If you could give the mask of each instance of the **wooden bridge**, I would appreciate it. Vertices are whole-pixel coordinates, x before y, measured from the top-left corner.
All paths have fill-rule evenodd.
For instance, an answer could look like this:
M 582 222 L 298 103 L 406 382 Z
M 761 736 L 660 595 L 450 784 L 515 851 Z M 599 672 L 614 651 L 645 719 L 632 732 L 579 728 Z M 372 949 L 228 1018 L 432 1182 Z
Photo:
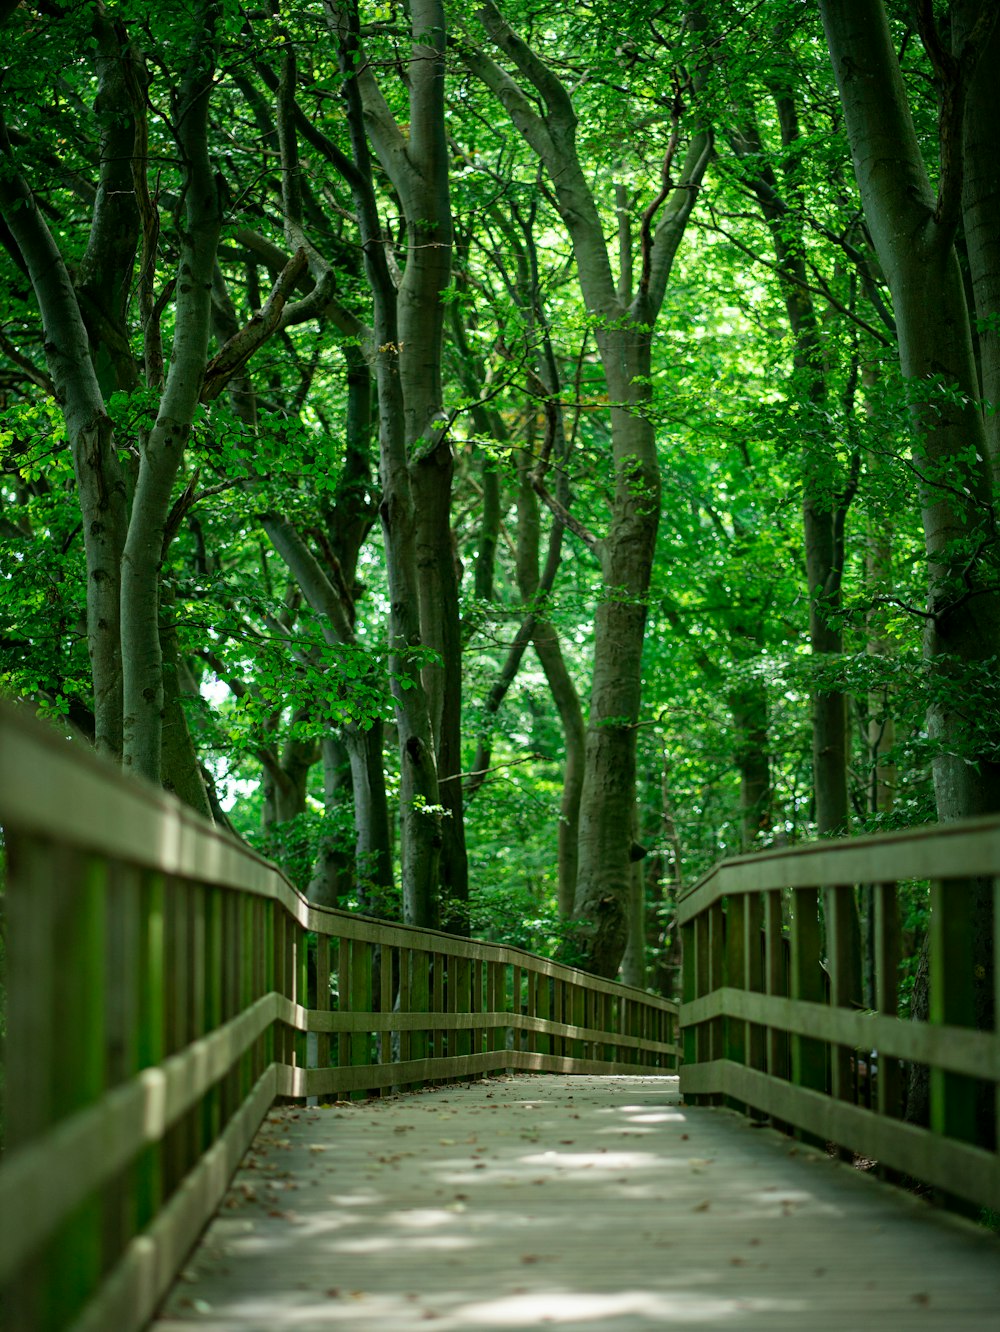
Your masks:
M 6 1332 L 156 1331 L 271 1332 L 326 1328 L 649 1328 L 657 1325 L 745 1329 L 994 1328 L 1000 1306 L 1000 1243 L 992 1233 L 851 1168 L 854 1154 L 930 1187 L 971 1212 L 1000 1212 L 1000 1035 L 973 1029 L 970 884 L 1000 877 L 1000 819 L 798 848 L 725 862 L 683 898 L 683 1006 L 518 951 L 311 907 L 274 869 L 161 794 L 125 780 L 77 745 L 6 709 L 0 715 L 0 815 L 6 850 L 5 1160 L 0 1170 L 0 1279 Z M 909 1023 L 896 1016 L 899 882 L 931 880 L 930 1021 Z M 847 906 L 858 884 L 874 897 L 876 1012 L 859 1012 Z M 900 1119 L 904 1064 L 930 1069 L 931 1126 L 920 1129 Z

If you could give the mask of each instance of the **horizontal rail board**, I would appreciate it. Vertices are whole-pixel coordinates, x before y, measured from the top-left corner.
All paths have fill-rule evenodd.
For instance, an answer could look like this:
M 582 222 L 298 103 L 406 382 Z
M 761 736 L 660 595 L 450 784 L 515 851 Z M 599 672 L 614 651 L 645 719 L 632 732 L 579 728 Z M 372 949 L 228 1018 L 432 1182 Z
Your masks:
M 113 1089 L 85 1109 L 57 1124 L 44 1138 L 9 1154 L 0 1173 L 0 1216 L 16 1219 L 16 1224 L 0 1226 L 0 1281 L 6 1281 L 41 1238 L 52 1231 L 84 1198 L 123 1168 L 142 1148 L 162 1138 L 163 1134 L 217 1082 L 271 1023 L 295 1007 L 278 995 L 270 994 L 214 1032 L 157 1066 L 145 1069 L 127 1083 Z
M 150 1318 L 275 1097 L 342 1096 L 505 1070 L 662 1075 L 677 1070 L 676 1003 L 514 948 L 309 904 L 276 867 L 160 791 L 118 771 L 75 741 L 0 702 L 0 813 L 8 859 L 14 1023 L 8 1036 L 10 1084 L 35 1088 L 40 1109 L 9 1125 L 12 1147 L 0 1170 L 0 1278 L 27 1327 L 39 1317 L 80 1332 L 137 1332 Z M 395 1034 L 382 1042 L 377 1063 L 370 1033 Z M 380 981 L 372 986 L 376 950 L 382 953 Z M 51 1307 L 38 1302 L 47 1288 L 59 1292 Z M 62 1273 L 76 1273 L 63 1292 Z
M 347 1033 L 420 1031 L 435 1032 L 511 1029 L 594 1043 L 611 1044 L 653 1052 L 679 1055 L 679 1046 L 602 1028 L 580 1027 L 549 1019 L 500 1011 L 475 1013 L 429 1012 L 330 1012 L 312 1009 L 308 1015 L 308 1031 L 313 1032 Z
M 834 1142 L 896 1170 L 990 1208 L 1000 1209 L 1000 1159 L 996 1154 L 973 1145 L 943 1138 L 926 1130 L 773 1077 L 726 1059 L 681 1067 L 681 1095 L 722 1095 L 746 1103 L 782 1122 L 795 1124 L 825 1142 Z
M 723 987 L 681 1007 L 681 1024 L 686 1028 L 721 1017 L 742 1019 L 807 1037 L 813 1037 L 858 1049 L 877 1050 L 880 1057 L 889 1057 L 929 1064 L 969 1077 L 1000 1080 L 1000 1034 L 969 1029 L 909 1021 L 810 1002 Z
M 146 1231 L 132 1240 L 112 1275 L 105 1282 L 72 1327 L 72 1332 L 107 1332 L 111 1329 L 141 1328 L 152 1317 L 193 1244 L 225 1195 L 228 1184 L 274 1099 L 287 1083 L 277 1065 L 267 1068 L 218 1140 L 204 1155 Z
M 909 878 L 952 880 L 967 877 L 988 877 L 1000 872 L 1000 817 L 991 816 L 932 826 L 840 840 L 821 841 L 724 860 L 694 885 L 678 904 L 677 921 L 682 926 L 724 896 L 780 889 L 834 886 L 841 884 L 896 882 Z

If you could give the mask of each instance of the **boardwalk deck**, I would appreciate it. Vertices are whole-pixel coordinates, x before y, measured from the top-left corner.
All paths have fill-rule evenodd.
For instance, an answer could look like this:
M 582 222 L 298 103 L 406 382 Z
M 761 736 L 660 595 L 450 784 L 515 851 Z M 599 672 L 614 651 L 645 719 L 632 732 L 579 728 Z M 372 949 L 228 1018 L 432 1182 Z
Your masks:
M 1000 1240 L 728 1112 L 680 1106 L 674 1079 L 520 1076 L 447 1087 L 385 1100 L 315 1109 L 276 1109 L 269 1115 L 222 1209 L 165 1305 L 152 1332 L 317 1332 L 321 1329 L 406 1332 L 428 1326 L 443 1332 L 548 1327 L 606 1332 L 666 1327 L 784 1332 L 862 1332 L 895 1328 L 956 1332 L 1000 1327 Z

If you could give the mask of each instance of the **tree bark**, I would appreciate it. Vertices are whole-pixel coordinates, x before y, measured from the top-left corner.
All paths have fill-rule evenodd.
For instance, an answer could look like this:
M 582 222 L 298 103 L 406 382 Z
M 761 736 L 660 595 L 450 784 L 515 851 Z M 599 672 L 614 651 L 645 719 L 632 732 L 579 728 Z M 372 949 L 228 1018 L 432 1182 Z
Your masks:
M 113 438 L 113 431 L 90 355 L 89 339 L 68 269 L 26 181 L 20 171 L 4 125 L 0 121 L 0 141 L 5 165 L 0 177 L 0 209 L 30 279 L 42 318 L 46 361 L 66 423 L 82 517 L 87 569 L 87 642 L 94 689 L 95 746 L 98 752 L 118 761 L 122 748 L 122 691 L 120 567 L 128 519 L 125 486 Z
M 202 388 L 210 333 L 212 279 L 222 220 L 221 190 L 208 152 L 208 115 L 214 71 L 216 6 L 205 3 L 181 88 L 177 138 L 186 164 L 185 219 L 179 262 L 174 332 L 170 366 L 155 423 L 142 447 L 137 483 L 121 567 L 123 686 L 123 765 L 159 784 L 164 703 L 162 654 L 159 636 L 159 583 L 171 497 Z
M 898 329 L 901 370 L 912 391 L 913 461 L 918 473 L 928 572 L 928 610 L 924 653 L 933 665 L 937 694 L 928 712 L 928 729 L 940 748 L 933 761 L 938 817 L 947 820 L 1000 809 L 1000 766 L 986 752 L 962 706 L 972 679 L 983 678 L 1000 649 L 1000 600 L 984 575 L 982 552 L 993 543 L 992 491 L 964 285 L 953 245 L 962 191 L 961 150 L 954 119 L 942 114 L 941 186 L 935 198 L 919 149 L 881 0 L 857 0 L 848 7 L 821 0 L 821 8 L 868 226 L 892 294 Z M 962 90 L 945 89 L 944 110 Z
M 1000 480 L 1000 226 L 1000 171 L 998 167 L 998 125 L 1000 121 L 1000 80 L 996 77 L 1000 62 L 1000 23 L 995 23 L 969 79 L 962 138 L 963 176 L 962 213 L 964 235 L 975 301 L 982 394 L 985 400 L 984 426 L 992 469 L 994 490 Z M 960 59 L 983 11 L 985 0 L 952 0 L 952 53 Z
M 366 125 L 382 164 L 394 180 L 411 188 L 411 204 L 419 197 L 407 143 L 362 57 L 359 42 L 359 23 L 356 0 L 326 0 L 328 21 L 338 43 L 353 158 L 350 181 L 361 234 L 366 274 L 374 302 L 373 353 L 379 408 L 380 470 L 382 497 L 380 507 L 390 599 L 390 668 L 400 753 L 400 847 L 403 866 L 404 920 L 429 927 L 439 921 L 438 894 L 443 820 L 431 710 L 415 654 L 422 648 L 420 582 L 417 566 L 417 522 L 407 448 L 408 439 L 424 438 L 428 458 L 448 443 L 442 439 L 439 387 L 433 349 L 425 344 L 427 331 L 414 324 L 416 290 L 419 286 L 419 263 L 414 267 L 407 314 L 415 341 L 407 353 L 398 317 L 397 294 L 389 269 L 375 200 Z M 425 153 L 433 171 L 439 169 L 440 131 L 431 123 L 443 104 L 443 19 L 437 6 L 414 5 L 412 70 L 419 93 L 411 104 L 411 141 L 415 151 Z M 404 354 L 408 354 L 407 382 L 414 385 L 420 363 L 430 370 L 431 380 L 407 415 L 402 378 Z M 428 253 L 422 275 L 435 301 L 435 311 L 425 311 L 435 333 L 440 291 L 435 284 L 443 271 Z M 443 203 L 431 184 L 428 236 L 436 247 L 441 219 L 432 212 Z M 427 32 L 436 17 L 441 19 L 440 32 Z
M 635 736 L 640 713 L 642 648 L 648 588 L 659 515 L 660 477 L 653 426 L 648 417 L 652 329 L 660 310 L 673 262 L 708 161 L 711 136 L 698 130 L 690 143 L 678 183 L 671 175 L 677 128 L 665 155 L 660 191 L 644 214 L 641 232 L 642 265 L 636 291 L 623 296 L 613 277 L 603 223 L 576 150 L 576 114 L 565 86 L 513 30 L 494 3 L 486 3 L 476 12 L 487 33 L 532 90 L 532 96 L 479 49 L 468 47 L 462 53 L 471 69 L 492 89 L 542 163 L 550 179 L 558 209 L 572 243 L 579 282 L 588 314 L 595 324 L 597 344 L 611 401 L 612 455 L 614 494 L 608 527 L 598 546 L 602 569 L 602 590 L 595 618 L 594 667 L 580 818 L 579 861 L 574 915 L 586 922 L 579 943 L 585 967 L 603 976 L 616 975 L 626 946 L 632 882 L 631 836 L 636 770 Z

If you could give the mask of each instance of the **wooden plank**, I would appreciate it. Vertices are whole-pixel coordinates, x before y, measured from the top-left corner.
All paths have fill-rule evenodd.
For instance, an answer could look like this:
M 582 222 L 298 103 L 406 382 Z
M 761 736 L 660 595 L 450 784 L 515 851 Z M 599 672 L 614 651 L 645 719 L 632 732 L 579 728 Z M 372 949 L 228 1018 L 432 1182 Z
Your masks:
M 863 1050 L 878 1049 L 880 1060 L 883 1054 L 918 1063 L 935 1064 L 944 1069 L 971 1077 L 1000 1076 L 1000 1034 L 964 1028 L 940 1027 L 872 1014 L 830 1008 L 825 1005 L 723 989 L 682 1008 L 682 1021 L 705 1021 L 718 1014 L 730 1014 L 761 1022 L 794 1034 L 815 1036 Z
M 772 997 L 786 997 L 789 992 L 789 980 L 784 935 L 784 911 L 781 891 L 769 891 L 763 895 L 765 939 L 765 992 Z M 790 1077 L 790 1047 L 786 1031 L 777 1026 L 769 1026 L 766 1035 L 767 1057 L 766 1064 L 767 1070 L 772 1076 Z
M 756 993 L 765 992 L 764 965 L 764 901 L 761 894 L 753 894 L 746 897 L 744 916 L 744 954 L 746 962 L 746 989 Z M 759 1024 L 748 1022 L 746 1026 L 746 1061 L 750 1067 L 761 1069 L 766 1068 L 766 1029 Z
M 279 1015 L 293 1019 L 294 1011 L 276 995 L 268 995 L 227 1024 L 155 1067 L 148 1068 L 59 1124 L 46 1137 L 9 1154 L 0 1173 L 0 1282 L 6 1281 L 17 1268 L 81 1201 L 130 1161 L 143 1147 L 160 1142 L 168 1127 L 179 1120 Z
M 372 944 L 365 942 L 354 942 L 351 952 L 351 991 L 352 1007 L 363 1016 L 367 1015 L 367 1024 L 353 1039 L 351 1064 L 356 1067 L 369 1067 L 372 1063 L 372 1035 L 374 1020 L 371 1012 L 373 995 L 372 989 L 373 971 Z
M 430 968 L 431 954 L 424 950 L 411 950 L 411 1010 L 425 1015 L 430 1005 Z M 429 1057 L 429 1034 L 425 1023 L 424 1029 L 415 1029 L 410 1036 L 410 1046 L 411 1058 L 419 1060 Z
M 139 1071 L 138 1002 L 139 989 L 140 873 L 134 866 L 112 866 L 108 887 L 107 916 L 107 951 L 105 1085 L 110 1090 L 126 1085 Z M 135 1173 L 130 1161 L 119 1170 L 110 1172 L 103 1186 L 103 1262 L 106 1267 L 120 1255 L 137 1229 Z
M 300 1332 L 303 1326 L 398 1332 L 423 1328 L 591 1329 L 738 1329 L 742 1332 L 905 1332 L 981 1332 L 994 1326 L 1000 1297 L 998 1241 L 814 1153 L 800 1150 L 769 1130 L 752 1132 L 733 1114 L 678 1106 L 670 1081 L 521 1077 L 313 1116 L 285 1114 L 264 1126 L 254 1155 L 278 1160 L 291 1174 L 296 1223 L 252 1200 L 226 1212 L 192 1263 L 194 1281 L 180 1282 L 152 1332 L 188 1332 L 200 1322 L 215 1332 L 236 1332 L 241 1323 L 270 1332 Z M 377 1170 L 374 1161 L 383 1142 L 404 1145 L 411 1154 Z M 488 1129 L 514 1116 L 538 1142 Z M 259 1171 L 249 1169 L 238 1177 L 237 1203 L 243 1186 L 259 1188 Z M 438 1198 L 427 1199 L 427 1180 L 449 1181 Z
M 350 1069 L 307 1070 L 303 1094 L 310 1096 L 342 1095 L 360 1089 L 374 1079 L 373 1085 L 420 1086 L 431 1081 L 464 1081 L 470 1074 L 479 1075 L 499 1071 L 509 1064 L 523 1071 L 546 1072 L 583 1075 L 619 1075 L 628 1073 L 654 1077 L 673 1076 L 665 1070 L 651 1069 L 641 1064 L 622 1061 L 576 1060 L 569 1057 L 515 1049 L 515 1051 L 485 1051 L 479 1054 L 459 1057 L 413 1059 L 388 1066 L 376 1066 L 370 1070 Z
M 931 881 L 930 916 L 928 930 L 929 967 L 929 1019 L 932 1024 L 973 1028 L 975 1024 L 974 976 L 970 960 L 970 944 L 975 926 L 971 883 L 965 891 L 954 891 L 957 885 L 949 885 L 950 891 L 939 881 Z M 976 1109 L 977 1090 L 975 1080 L 931 1064 L 930 1072 L 930 1119 L 932 1130 L 973 1143 L 977 1138 Z
M 44 907 L 53 917 L 56 966 L 53 974 L 52 1017 L 58 1052 L 52 1067 L 51 1115 L 57 1124 L 100 1099 L 105 1085 L 104 1060 L 105 1036 L 105 953 L 108 870 L 105 859 L 81 852 L 69 858 L 63 852 L 54 859 Z M 96 1288 L 102 1268 L 102 1204 L 98 1191 L 90 1191 L 52 1234 L 45 1258 L 45 1272 L 38 1327 L 41 1332 L 64 1327 Z M 10 1220 L 18 1225 L 16 1213 Z
M 821 956 L 819 917 L 819 894 L 814 888 L 797 888 L 792 892 L 791 926 L 790 988 L 792 999 L 815 1003 L 824 1000 L 823 972 L 820 964 Z M 803 1088 L 824 1089 L 826 1085 L 826 1050 L 820 1040 L 796 1032 L 791 1041 L 791 1061 L 792 1081 Z
M 1000 818 L 993 816 L 838 840 L 827 840 L 725 860 L 695 884 L 678 904 L 677 919 L 681 926 L 727 894 L 802 887 L 820 888 L 831 883 L 891 882 L 906 879 L 955 880 L 975 876 L 991 876 L 1000 869 Z
M 875 1003 L 880 1016 L 894 1019 L 898 1013 L 898 984 L 900 955 L 901 949 L 897 889 L 894 883 L 873 884 L 872 896 L 875 921 Z M 871 1049 L 878 1049 L 877 1102 L 879 1114 L 901 1117 L 903 1098 L 903 1076 L 900 1062 L 877 1040 Z
M 319 935 L 317 939 L 317 975 L 315 1012 L 330 1014 L 330 985 L 331 965 L 329 936 Z M 317 1027 L 317 1066 L 321 1068 L 329 1067 L 330 1062 L 330 1035 L 324 1028 Z
M 681 1091 L 732 1095 L 785 1122 L 794 1124 L 819 1142 L 839 1142 L 868 1157 L 978 1205 L 996 1210 L 1000 1205 L 1000 1157 L 995 1152 L 942 1137 L 930 1131 L 896 1120 L 888 1119 L 864 1107 L 852 1105 L 724 1060 L 709 1064 L 686 1067 L 681 1070 Z
M 343 937 L 339 940 L 337 973 L 338 979 L 338 1013 L 344 1014 L 353 1012 L 351 953 L 352 941 Z M 343 1026 L 335 1029 L 341 1032 L 338 1043 L 337 1067 L 348 1067 L 353 1065 L 354 1038 L 351 1034 L 353 1027 Z
M 746 916 L 744 900 L 737 895 L 727 899 L 725 905 L 726 921 L 724 963 L 723 969 L 726 986 L 741 989 L 747 989 Z M 727 1017 L 724 1021 L 723 1053 L 726 1058 L 742 1063 L 746 1061 L 746 1025 L 744 1021 Z
M 861 984 L 861 958 L 855 953 L 853 945 L 852 916 L 855 910 L 853 885 L 831 885 L 824 890 L 828 958 L 830 973 L 830 1004 L 835 1008 L 850 1008 L 860 994 Z M 851 1051 L 844 1044 L 832 1043 L 830 1047 L 831 1094 L 837 1099 L 854 1100 L 854 1061 Z
M 133 1239 L 120 1263 L 72 1327 L 70 1332 L 140 1332 L 151 1318 L 197 1236 L 218 1205 L 235 1170 L 273 1100 L 276 1086 L 276 1074 L 273 1066 L 267 1070 L 213 1147 L 205 1154 L 145 1232 Z

